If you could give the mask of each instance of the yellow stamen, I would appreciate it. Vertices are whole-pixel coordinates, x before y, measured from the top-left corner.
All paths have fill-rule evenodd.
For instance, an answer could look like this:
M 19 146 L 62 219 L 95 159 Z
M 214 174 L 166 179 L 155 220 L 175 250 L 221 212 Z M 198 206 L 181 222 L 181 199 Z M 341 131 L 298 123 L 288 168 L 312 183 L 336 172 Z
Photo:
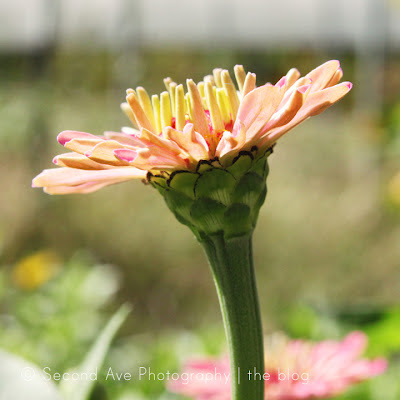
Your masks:
M 155 132 L 155 130 L 151 123 L 147 117 L 139 102 L 135 92 L 134 93 L 133 89 L 128 89 L 127 91 L 127 95 L 126 99 L 132 110 L 134 114 L 136 120 L 139 126 L 147 129 L 152 132 Z
M 222 83 L 227 95 L 232 116 L 232 119 L 235 120 L 239 106 L 239 101 L 236 89 L 233 83 L 228 71 L 227 70 L 223 70 L 221 74 L 221 77 Z
M 217 86 L 216 85 L 213 75 L 208 75 L 204 77 L 204 81 L 205 83 L 210 82 L 213 86 Z
M 209 135 L 209 130 L 207 121 L 204 110 L 200 93 L 196 85 L 193 80 L 189 79 L 187 81 L 187 85 L 190 98 L 190 103 L 192 114 L 194 127 L 196 131 L 205 136 Z
M 205 98 L 205 88 L 204 90 L 205 83 L 202 81 L 197 84 L 197 88 L 198 87 L 201 97 L 202 101 L 202 103 L 205 110 L 207 107 L 206 99 Z
M 246 77 L 246 74 L 242 65 L 237 65 L 234 67 L 234 71 L 235 75 L 238 85 L 240 92 L 243 93 L 243 88 Z
M 169 85 L 173 82 L 171 78 L 169 77 L 165 78 L 163 81 L 165 86 L 167 90 L 168 92 L 169 90 Z
M 146 90 L 142 87 L 137 87 L 136 91 L 140 104 L 144 111 L 147 117 L 154 127 L 156 126 L 155 124 L 155 120 L 153 111 L 150 98 Z
M 197 84 L 201 97 L 205 97 L 205 83 L 202 81 L 201 81 Z
M 243 97 L 251 91 L 255 89 L 256 87 L 256 74 L 252 73 L 249 72 L 246 77 L 244 84 L 242 96 Z
M 152 98 L 152 103 L 155 120 L 155 124 L 157 132 L 160 133 L 162 132 L 161 122 L 160 103 L 159 97 L 157 95 L 153 95 Z
M 181 85 L 176 86 L 175 91 L 175 98 L 176 126 L 176 130 L 182 131 L 186 123 L 185 120 L 185 97 L 183 85 L 179 84 Z
M 217 88 L 216 91 L 217 102 L 222 115 L 223 120 L 225 124 L 226 124 L 230 123 L 231 119 L 229 111 L 228 103 L 228 99 L 226 94 L 223 88 Z
M 222 70 L 221 68 L 217 68 L 213 70 L 213 75 L 215 83 L 217 87 L 222 87 L 222 83 L 221 76 Z
M 138 124 L 135 117 L 133 112 L 131 108 L 127 102 L 124 102 L 120 104 L 120 106 L 122 110 L 127 116 L 130 120 L 132 124 L 133 124 L 135 128 L 138 128 Z
M 210 112 L 210 116 L 213 128 L 215 132 L 223 132 L 225 128 L 224 125 L 220 109 L 219 109 L 217 101 L 215 97 L 213 87 L 209 81 L 205 86 L 205 92 L 207 105 Z
M 170 97 L 168 92 L 165 91 L 161 93 L 160 98 L 161 106 L 160 104 L 161 123 L 162 131 L 165 127 L 173 125 L 172 124 L 171 102 Z
M 185 107 L 186 113 L 189 117 L 191 121 L 192 123 L 193 121 L 192 109 L 191 104 L 190 97 L 189 93 L 186 93 L 185 96 Z
M 169 93 L 171 101 L 171 104 L 172 116 L 176 116 L 175 103 L 175 93 L 177 85 L 177 83 L 175 82 L 171 82 L 169 88 Z

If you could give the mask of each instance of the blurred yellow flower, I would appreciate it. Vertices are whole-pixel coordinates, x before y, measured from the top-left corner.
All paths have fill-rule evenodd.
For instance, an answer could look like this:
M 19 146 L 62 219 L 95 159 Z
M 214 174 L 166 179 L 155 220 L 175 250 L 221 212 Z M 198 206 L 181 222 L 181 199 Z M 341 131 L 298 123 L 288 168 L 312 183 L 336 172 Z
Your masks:
M 56 275 L 59 268 L 59 260 L 56 254 L 49 250 L 41 250 L 21 259 L 15 266 L 12 272 L 13 281 L 19 288 L 26 290 L 33 290 L 43 285 Z

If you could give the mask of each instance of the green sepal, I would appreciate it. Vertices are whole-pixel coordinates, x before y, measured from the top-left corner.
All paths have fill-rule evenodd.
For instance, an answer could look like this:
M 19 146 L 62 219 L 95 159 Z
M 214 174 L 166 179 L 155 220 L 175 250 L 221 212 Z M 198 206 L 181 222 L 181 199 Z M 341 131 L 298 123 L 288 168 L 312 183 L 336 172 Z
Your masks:
M 226 206 L 223 204 L 213 199 L 207 198 L 202 198 L 195 201 L 192 205 L 190 210 L 190 214 L 192 219 L 194 223 L 194 227 L 201 233 L 205 233 L 206 234 L 220 232 L 224 230 L 224 214 L 226 210 Z
M 180 222 L 190 227 L 198 239 L 202 240 L 210 235 L 221 234 L 228 239 L 252 232 L 256 224 L 258 215 L 267 193 L 266 179 L 269 172 L 267 158 L 270 152 L 260 155 L 253 151 L 251 152 L 244 151 L 234 158 L 229 166 L 222 167 L 218 159 L 200 161 L 195 171 L 183 170 L 168 174 L 162 172 L 158 175 L 149 174 L 148 181 L 163 195 L 168 206 Z
M 177 171 L 171 175 L 167 183 L 170 188 L 184 194 L 190 198 L 195 200 L 195 196 L 193 188 L 196 184 L 196 182 L 200 176 L 200 174 L 189 172 L 191 171 Z
M 196 198 L 210 198 L 215 200 L 227 206 L 232 203 L 230 197 L 234 187 L 236 183 L 236 179 L 227 171 L 222 169 L 212 169 L 204 172 L 198 179 L 194 188 Z

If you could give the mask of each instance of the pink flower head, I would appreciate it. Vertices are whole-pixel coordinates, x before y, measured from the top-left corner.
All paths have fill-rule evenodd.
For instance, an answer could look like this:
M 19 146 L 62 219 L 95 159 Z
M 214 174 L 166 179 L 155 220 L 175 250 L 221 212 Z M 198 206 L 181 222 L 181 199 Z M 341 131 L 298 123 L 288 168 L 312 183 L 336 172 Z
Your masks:
M 107 132 L 101 137 L 84 132 L 66 131 L 59 133 L 58 142 L 73 152 L 57 155 L 53 161 L 59 168 L 45 170 L 33 180 L 33 187 L 43 187 L 49 194 L 85 193 L 92 192 L 108 185 L 136 178 L 145 178 L 149 171 L 155 174 L 164 171 L 168 173 L 178 170 L 194 171 L 200 160 L 219 159 L 222 166 L 227 165 L 240 151 L 254 149 L 261 151 L 268 149 L 284 134 L 309 117 L 317 115 L 343 97 L 353 87 L 350 82 L 339 83 L 343 74 L 338 61 L 332 60 L 321 65 L 303 77 L 294 67 L 274 85 L 269 83 L 256 88 L 256 75 L 250 72 L 246 74 L 242 66 L 237 65 L 234 70 L 239 91 L 235 86 L 227 70 L 216 69 L 201 82 L 197 84 L 187 79 L 187 94 L 182 85 L 178 85 L 169 78 L 165 79 L 167 91 L 150 97 L 142 87 L 127 90 L 126 103 L 120 105 L 136 128 L 123 128 L 121 133 Z
M 265 382 L 265 395 L 267 400 L 290 400 L 330 398 L 343 392 L 352 385 L 383 373 L 387 367 L 386 360 L 382 359 L 368 360 L 360 358 L 367 344 L 366 335 L 361 332 L 352 332 L 341 341 L 323 341 L 315 344 L 301 340 L 294 340 L 290 341 L 282 337 L 273 337 L 266 344 L 266 373 L 263 378 Z M 178 380 L 170 381 L 169 390 L 199 400 L 230 400 L 230 368 L 228 358 L 217 360 L 197 360 L 189 362 Z M 254 375 L 254 371 L 251 371 L 250 379 L 261 379 L 261 374 Z

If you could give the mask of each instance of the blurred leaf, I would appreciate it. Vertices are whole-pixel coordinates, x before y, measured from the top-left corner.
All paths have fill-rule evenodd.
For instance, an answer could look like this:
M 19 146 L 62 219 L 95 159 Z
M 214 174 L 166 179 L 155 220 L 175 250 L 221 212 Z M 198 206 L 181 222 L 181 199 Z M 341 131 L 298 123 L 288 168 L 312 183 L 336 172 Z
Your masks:
M 369 354 L 374 355 L 380 355 L 389 356 L 394 353 L 400 352 L 400 308 L 396 308 L 387 312 L 384 318 L 380 322 L 375 324 L 368 329 L 366 331 L 370 339 Z
M 62 398 L 57 388 L 38 367 L 21 358 L 0 350 L 0 400 L 61 400 Z
M 110 320 L 87 355 L 84 361 L 80 365 L 69 372 L 72 374 L 77 374 L 81 379 L 62 380 L 60 387 L 65 399 L 78 400 L 86 400 L 89 396 L 96 382 L 98 369 L 101 367 L 112 340 L 118 330 L 131 310 L 124 304 Z

